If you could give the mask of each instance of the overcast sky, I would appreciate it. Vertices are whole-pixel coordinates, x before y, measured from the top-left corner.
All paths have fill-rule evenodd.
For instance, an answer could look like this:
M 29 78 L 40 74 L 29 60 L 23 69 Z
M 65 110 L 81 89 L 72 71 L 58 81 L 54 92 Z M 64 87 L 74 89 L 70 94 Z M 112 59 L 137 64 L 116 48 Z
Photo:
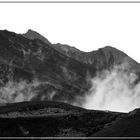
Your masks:
M 58 43 L 66 44 L 77 47 L 81 50 L 88 52 L 108 45 L 115 47 L 125 52 L 131 57 L 140 63 L 140 18 L 140 3 L 95 3 L 39 3 L 30 3 L 32 4 L 26 3 L 4 3 L 6 4 L 0 3 L 0 29 L 5 29 L 19 33 L 25 33 L 28 29 L 32 29 L 38 32 L 44 36 L 52 43 Z

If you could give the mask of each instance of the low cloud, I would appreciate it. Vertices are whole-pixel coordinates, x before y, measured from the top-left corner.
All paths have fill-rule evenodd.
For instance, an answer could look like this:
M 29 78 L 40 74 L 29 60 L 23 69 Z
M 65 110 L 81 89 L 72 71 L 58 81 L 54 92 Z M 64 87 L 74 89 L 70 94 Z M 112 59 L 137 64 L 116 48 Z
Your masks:
M 35 88 L 41 84 L 36 80 L 34 80 L 30 83 L 29 83 L 26 81 L 21 80 L 20 82 L 8 81 L 5 86 L 1 87 L 0 90 L 0 103 L 11 103 L 15 102 L 30 101 L 36 94 L 35 90 L 37 89 Z
M 49 84 L 47 82 L 43 82 L 39 81 L 36 79 L 35 79 L 31 82 L 27 82 L 29 81 L 22 80 L 18 82 L 17 82 L 10 80 L 6 83 L 6 85 L 0 88 L 0 104 L 2 105 L 6 103 L 12 103 L 17 102 L 30 101 L 35 98 L 37 97 L 37 96 L 40 92 L 39 87 L 45 84 Z M 48 100 L 52 100 L 53 96 L 55 95 L 55 91 L 51 92 L 53 93 L 46 93 L 46 94 L 45 96 L 45 92 L 42 96 L 40 100 L 45 100 L 46 97 L 50 99 Z
M 124 112 L 128 112 L 138 107 L 140 107 L 140 82 L 138 82 L 138 75 L 136 75 L 134 71 L 130 70 L 130 67 L 128 63 L 123 63 L 123 64 L 115 66 L 111 69 L 109 70 L 105 70 L 101 72 L 98 72 L 96 76 L 92 79 L 91 78 L 92 85 L 91 89 L 88 92 L 83 98 L 82 96 L 82 107 L 89 109 L 102 110 L 106 110 Z

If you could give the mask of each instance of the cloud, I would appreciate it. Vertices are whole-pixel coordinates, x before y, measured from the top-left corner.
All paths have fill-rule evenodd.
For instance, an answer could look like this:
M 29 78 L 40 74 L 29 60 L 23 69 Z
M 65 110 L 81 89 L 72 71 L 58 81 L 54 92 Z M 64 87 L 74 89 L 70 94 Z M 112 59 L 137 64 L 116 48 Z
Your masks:
M 140 107 L 140 82 L 137 82 L 139 77 L 135 73 L 135 72 L 130 70 L 130 67 L 128 63 L 125 62 L 120 65 L 117 65 L 112 68 L 113 69 L 108 70 L 104 70 L 100 72 L 99 71 L 93 79 L 91 79 L 92 85 L 92 86 L 88 92 L 83 98 L 84 99 L 82 102 L 82 107 L 89 109 L 104 110 L 116 111 L 123 112 L 128 112 L 138 107 Z
M 37 97 L 37 96 L 40 92 L 40 90 L 39 90 L 42 85 L 47 84 L 49 83 L 47 82 L 42 82 L 36 79 L 35 79 L 31 82 L 29 82 L 25 80 L 22 80 L 18 82 L 12 81 L 14 80 L 9 80 L 6 84 L 6 85 L 0 88 L 0 104 L 2 105 L 6 103 L 12 103 L 17 102 L 30 101 L 36 97 Z M 43 94 L 40 100 L 45 100 L 46 96 L 49 100 L 52 100 L 53 96 L 56 94 L 54 90 L 53 92 L 48 93 L 47 92 L 45 96 L 45 93 Z

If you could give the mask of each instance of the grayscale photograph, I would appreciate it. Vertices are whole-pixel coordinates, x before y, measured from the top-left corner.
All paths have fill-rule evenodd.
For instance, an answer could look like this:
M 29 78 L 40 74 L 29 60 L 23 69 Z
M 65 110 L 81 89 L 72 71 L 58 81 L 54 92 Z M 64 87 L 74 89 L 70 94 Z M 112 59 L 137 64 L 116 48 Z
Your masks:
M 66 138 L 73 139 L 104 138 L 140 138 L 140 1 L 125 1 L 121 2 L 97 1 L 45 1 L 0 1 L 0 138 L 25 138 L 62 139 Z

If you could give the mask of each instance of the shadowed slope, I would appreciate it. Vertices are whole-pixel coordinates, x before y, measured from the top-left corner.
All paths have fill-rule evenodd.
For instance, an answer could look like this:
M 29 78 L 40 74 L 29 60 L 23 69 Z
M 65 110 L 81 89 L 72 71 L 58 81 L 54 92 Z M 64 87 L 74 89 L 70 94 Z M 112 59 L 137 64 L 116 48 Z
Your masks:
M 97 137 L 140 137 L 140 109 L 136 109 L 126 114 L 124 117 L 119 120 L 114 122 L 105 128 L 98 132 L 90 136 Z
M 77 107 L 69 105 L 64 103 L 54 102 L 34 102 L 26 103 L 28 102 L 24 102 L 22 103 L 18 103 L 10 104 L 6 106 L 2 107 L 0 107 L 0 127 L 0 136 L 39 136 L 43 137 L 43 136 L 47 137 L 52 136 L 52 137 L 57 136 L 64 137 L 66 136 L 71 137 L 75 136 L 76 137 L 80 136 L 83 137 L 89 136 L 94 133 L 102 129 L 105 125 L 114 121 L 118 118 L 123 115 L 123 113 L 109 112 L 100 111 L 92 110 L 87 110 Z

